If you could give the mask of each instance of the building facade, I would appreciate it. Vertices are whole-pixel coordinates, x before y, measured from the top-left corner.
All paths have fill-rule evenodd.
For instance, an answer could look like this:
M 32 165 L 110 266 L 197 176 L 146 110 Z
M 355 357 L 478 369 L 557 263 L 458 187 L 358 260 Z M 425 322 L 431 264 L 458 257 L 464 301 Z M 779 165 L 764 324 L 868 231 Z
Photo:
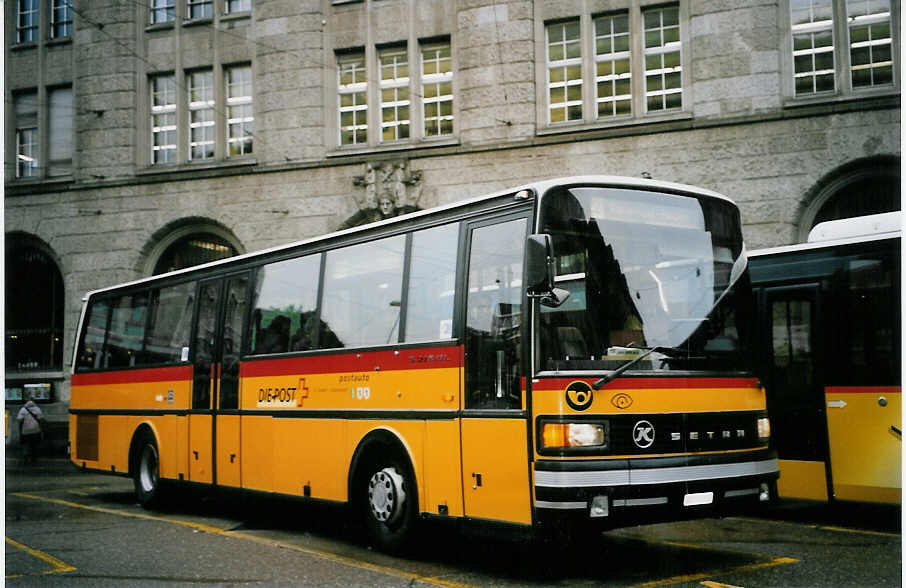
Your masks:
M 8 409 L 14 411 L 26 389 L 43 402 L 51 420 L 66 428 L 69 392 L 67 378 L 83 294 L 94 289 L 233 254 L 249 252 L 405 212 L 434 206 L 548 177 L 578 174 L 642 175 L 706 187 L 727 194 L 740 205 L 749 249 L 799 242 L 819 220 L 900 209 L 900 0 L 147 0 L 11 0 L 5 4 L 5 94 L 6 390 Z

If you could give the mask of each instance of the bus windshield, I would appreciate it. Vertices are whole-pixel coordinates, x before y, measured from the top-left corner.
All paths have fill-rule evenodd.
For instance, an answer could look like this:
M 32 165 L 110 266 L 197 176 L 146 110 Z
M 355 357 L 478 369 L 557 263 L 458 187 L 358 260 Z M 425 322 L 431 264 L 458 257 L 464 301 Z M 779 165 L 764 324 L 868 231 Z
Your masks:
M 541 203 L 540 232 L 551 234 L 556 260 L 556 286 L 571 292 L 564 304 L 556 308 L 540 307 L 537 356 L 540 371 L 591 371 L 614 370 L 635 359 L 632 371 L 668 372 L 697 370 L 747 371 L 752 301 L 738 210 L 731 202 L 715 198 L 629 189 L 586 186 L 560 187 L 546 194 Z M 657 347 L 643 359 L 639 356 Z

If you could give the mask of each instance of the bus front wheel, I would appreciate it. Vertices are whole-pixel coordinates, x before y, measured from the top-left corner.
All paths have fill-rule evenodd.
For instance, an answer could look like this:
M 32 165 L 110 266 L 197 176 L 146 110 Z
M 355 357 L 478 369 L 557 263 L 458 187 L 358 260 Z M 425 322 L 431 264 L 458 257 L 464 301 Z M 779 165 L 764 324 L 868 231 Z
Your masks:
M 159 456 L 156 441 L 150 432 L 145 431 L 139 436 L 134 455 L 132 472 L 136 497 L 143 508 L 149 509 L 160 505 L 162 495 L 159 471 Z
M 368 533 L 377 546 L 385 551 L 394 552 L 402 550 L 409 542 L 415 526 L 417 497 L 415 485 L 409 469 L 400 459 L 379 459 L 370 462 L 359 479 L 360 503 Z

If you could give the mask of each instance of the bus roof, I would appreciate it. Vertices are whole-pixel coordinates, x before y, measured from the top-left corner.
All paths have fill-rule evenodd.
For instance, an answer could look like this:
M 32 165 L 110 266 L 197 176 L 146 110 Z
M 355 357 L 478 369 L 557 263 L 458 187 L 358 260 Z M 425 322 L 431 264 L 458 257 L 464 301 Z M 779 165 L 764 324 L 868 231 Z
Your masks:
M 751 256 L 768 255 L 796 251 L 819 249 L 831 246 L 868 242 L 901 237 L 901 211 L 892 212 L 821 222 L 810 231 L 807 242 L 803 243 L 751 251 L 747 254 Z
M 834 240 L 890 234 L 894 236 L 899 234 L 901 230 L 901 215 L 899 211 L 821 222 L 810 231 L 807 242 L 820 242 Z
M 412 219 L 451 211 L 525 190 L 532 190 L 538 195 L 542 195 L 550 188 L 561 185 L 580 184 L 600 184 L 619 188 L 642 189 L 657 189 L 675 192 L 683 192 L 721 199 L 732 203 L 731 199 L 719 193 L 695 186 L 636 177 L 600 175 L 584 175 L 554 178 L 538 181 L 476 197 L 468 198 L 448 204 L 406 214 L 367 224 L 244 254 L 184 268 L 163 274 L 151 276 L 90 291 L 84 295 L 83 300 L 95 294 L 189 273 L 207 268 L 236 263 L 311 244 L 399 223 Z

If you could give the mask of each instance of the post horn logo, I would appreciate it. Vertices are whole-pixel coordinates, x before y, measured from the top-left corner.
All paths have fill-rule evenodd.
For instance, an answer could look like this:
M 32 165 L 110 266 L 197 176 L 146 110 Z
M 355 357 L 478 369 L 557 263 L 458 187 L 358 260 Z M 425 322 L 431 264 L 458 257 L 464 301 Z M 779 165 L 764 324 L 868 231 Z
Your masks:
M 569 384 L 565 392 L 565 398 L 568 405 L 573 409 L 577 411 L 583 411 L 587 409 L 592 405 L 593 399 L 593 391 L 590 385 L 582 381 L 576 381 Z
M 619 409 L 623 410 L 629 408 L 633 403 L 633 399 L 629 394 L 623 393 L 618 393 L 613 396 L 610 401 L 613 406 Z

